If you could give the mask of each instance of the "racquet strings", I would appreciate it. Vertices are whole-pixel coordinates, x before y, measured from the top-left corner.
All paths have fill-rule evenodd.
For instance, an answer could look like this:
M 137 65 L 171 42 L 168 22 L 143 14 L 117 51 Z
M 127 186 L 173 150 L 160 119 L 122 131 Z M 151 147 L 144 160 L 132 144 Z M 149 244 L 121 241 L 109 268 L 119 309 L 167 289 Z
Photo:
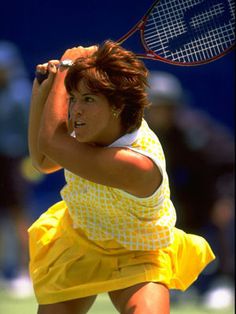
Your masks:
M 177 1 L 173 0 L 162 0 L 153 7 L 147 18 L 143 32 L 143 40 L 148 52 L 150 50 L 160 57 L 176 63 L 200 63 L 217 57 L 232 47 L 235 41 L 235 0 L 229 0 L 219 1 L 213 0 L 181 0 Z

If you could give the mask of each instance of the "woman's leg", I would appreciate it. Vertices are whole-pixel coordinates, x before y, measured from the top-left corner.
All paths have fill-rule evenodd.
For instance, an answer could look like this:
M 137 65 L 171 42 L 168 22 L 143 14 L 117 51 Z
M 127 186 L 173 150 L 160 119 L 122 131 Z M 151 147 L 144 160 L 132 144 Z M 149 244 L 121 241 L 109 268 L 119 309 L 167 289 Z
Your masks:
M 128 288 L 109 292 L 109 295 L 114 305 L 118 311 L 122 314 L 170 314 L 169 292 L 168 288 L 162 284 L 150 282 L 141 283 Z
M 38 311 L 37 314 L 53 314 L 51 313 L 58 314 L 83 314 L 87 313 L 89 309 L 90 309 L 96 298 L 96 296 L 92 296 L 90 297 L 83 298 L 62 302 L 61 302 L 53 304 L 39 305 Z

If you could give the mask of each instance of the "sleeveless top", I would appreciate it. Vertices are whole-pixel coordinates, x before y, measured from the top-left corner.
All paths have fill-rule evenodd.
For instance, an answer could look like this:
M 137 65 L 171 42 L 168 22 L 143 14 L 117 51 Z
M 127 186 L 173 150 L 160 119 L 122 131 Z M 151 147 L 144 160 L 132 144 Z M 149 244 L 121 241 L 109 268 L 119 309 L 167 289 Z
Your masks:
M 154 250 L 165 247 L 172 243 L 173 239 L 173 230 L 176 220 L 176 215 L 174 207 L 170 199 L 170 194 L 168 178 L 166 171 L 165 158 L 161 145 L 157 137 L 154 133 L 148 126 L 145 120 L 143 120 L 140 128 L 132 133 L 124 135 L 108 147 L 125 147 L 149 157 L 160 169 L 162 176 L 162 182 L 160 186 L 151 196 L 142 198 L 130 194 L 122 190 L 95 183 L 82 178 L 66 170 L 65 173 L 66 184 L 61 191 L 61 196 L 66 203 L 75 228 L 81 228 L 91 240 L 98 241 L 115 240 L 129 250 Z

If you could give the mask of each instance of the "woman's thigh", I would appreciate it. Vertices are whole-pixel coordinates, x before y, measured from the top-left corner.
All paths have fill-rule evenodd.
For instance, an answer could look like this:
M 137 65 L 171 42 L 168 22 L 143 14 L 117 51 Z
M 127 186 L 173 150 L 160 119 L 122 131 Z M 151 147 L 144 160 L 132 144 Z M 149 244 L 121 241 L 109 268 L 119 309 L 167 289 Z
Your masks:
M 162 284 L 158 283 L 150 282 L 145 283 L 141 283 L 128 288 L 123 289 L 109 292 L 110 299 L 118 311 L 123 314 L 170 314 L 169 289 Z
M 89 309 L 90 309 L 96 298 L 96 296 L 90 296 L 92 297 L 81 298 L 63 302 L 61 302 L 53 304 L 39 305 L 39 306 L 37 314 L 83 314 L 87 313 Z

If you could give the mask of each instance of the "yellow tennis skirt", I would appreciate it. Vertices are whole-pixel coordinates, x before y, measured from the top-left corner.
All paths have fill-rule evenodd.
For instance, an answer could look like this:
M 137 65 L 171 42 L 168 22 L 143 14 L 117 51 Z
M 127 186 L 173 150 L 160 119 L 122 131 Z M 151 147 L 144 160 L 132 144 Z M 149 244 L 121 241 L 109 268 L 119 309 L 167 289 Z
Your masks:
M 39 304 L 49 304 L 94 295 L 100 293 L 121 289 L 143 282 L 159 282 L 171 289 L 185 290 L 195 281 L 200 273 L 215 257 L 209 245 L 203 237 L 187 234 L 181 230 L 175 228 L 174 242 L 166 248 L 153 251 L 129 251 L 113 240 L 96 242 L 90 240 L 81 229 L 74 229 L 65 201 L 60 201 L 51 207 L 35 221 L 29 229 L 30 249 L 30 274 L 32 279 L 36 297 Z

